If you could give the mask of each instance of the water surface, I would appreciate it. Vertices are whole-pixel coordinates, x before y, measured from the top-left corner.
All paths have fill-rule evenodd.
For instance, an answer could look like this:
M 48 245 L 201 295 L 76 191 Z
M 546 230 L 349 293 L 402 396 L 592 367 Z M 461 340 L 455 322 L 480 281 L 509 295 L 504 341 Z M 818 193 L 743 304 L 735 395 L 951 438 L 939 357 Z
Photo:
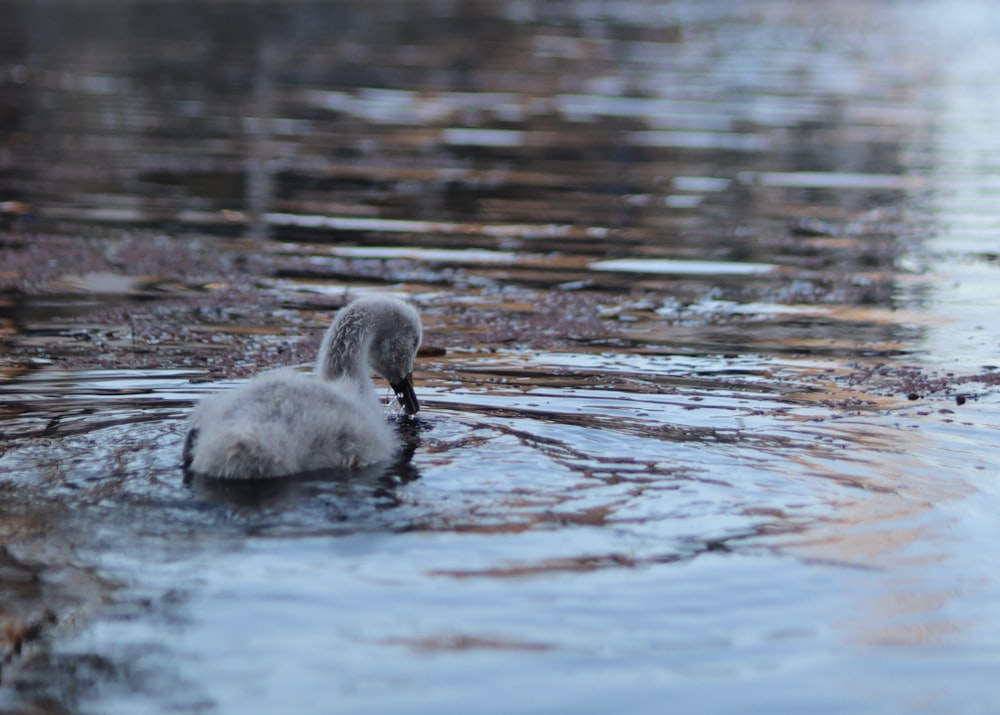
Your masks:
M 1000 186 L 993 175 L 1000 90 L 993 88 L 1000 14 L 988 3 L 836 4 L 692 2 L 510 3 L 130 4 L 6 3 L 0 58 L 0 616 L 5 624 L 0 709 L 40 708 L 64 712 L 596 712 L 713 712 L 989 713 L 1000 707 L 1000 582 L 991 557 L 1000 534 L 997 284 Z M 373 290 L 410 297 L 423 313 L 427 341 L 418 363 L 419 420 L 394 419 L 413 453 L 383 469 L 248 487 L 182 481 L 179 452 L 192 402 L 271 366 L 309 363 L 325 326 L 347 299 Z

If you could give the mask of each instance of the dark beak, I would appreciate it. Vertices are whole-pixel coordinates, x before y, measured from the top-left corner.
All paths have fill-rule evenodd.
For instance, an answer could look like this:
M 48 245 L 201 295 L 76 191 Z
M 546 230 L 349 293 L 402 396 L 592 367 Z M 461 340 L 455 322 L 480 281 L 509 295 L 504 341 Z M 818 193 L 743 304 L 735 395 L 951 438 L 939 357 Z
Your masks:
M 408 415 L 413 415 L 419 411 L 419 404 L 414 390 L 412 378 L 412 373 L 406 375 L 403 379 L 391 386 L 400 404 Z

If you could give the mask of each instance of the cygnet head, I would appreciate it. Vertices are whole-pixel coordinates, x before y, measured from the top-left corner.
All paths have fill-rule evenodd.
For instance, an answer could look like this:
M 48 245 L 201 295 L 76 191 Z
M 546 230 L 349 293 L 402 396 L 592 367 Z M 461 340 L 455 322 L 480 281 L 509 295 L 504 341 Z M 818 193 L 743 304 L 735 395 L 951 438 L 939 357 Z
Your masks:
M 369 350 L 369 358 L 372 368 L 389 382 L 400 404 L 407 414 L 415 414 L 420 408 L 414 390 L 412 378 L 413 365 L 422 337 L 422 326 L 417 312 L 411 305 L 395 300 L 384 300 L 376 310 L 375 332 Z
M 316 370 L 324 380 L 332 380 L 346 375 L 359 379 L 367 379 L 372 369 L 389 382 L 399 402 L 407 414 L 415 414 L 420 408 L 414 391 L 412 379 L 413 363 L 422 338 L 421 320 L 414 307 L 398 299 L 382 296 L 369 296 L 358 299 L 340 311 L 324 337 Z

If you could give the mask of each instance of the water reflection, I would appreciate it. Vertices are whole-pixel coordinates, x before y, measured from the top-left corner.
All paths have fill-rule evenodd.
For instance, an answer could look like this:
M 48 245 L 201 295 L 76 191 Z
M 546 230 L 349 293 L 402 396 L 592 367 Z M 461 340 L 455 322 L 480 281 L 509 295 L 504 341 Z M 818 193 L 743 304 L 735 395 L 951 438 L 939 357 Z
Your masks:
M 0 591 L 5 631 L 0 707 L 133 713 L 137 707 L 228 712 L 316 711 L 318 701 L 344 711 L 561 710 L 656 712 L 667 698 L 680 710 L 810 709 L 963 711 L 993 703 L 996 579 L 981 559 L 996 542 L 996 490 L 986 478 L 999 465 L 995 357 L 996 182 L 988 176 L 996 113 L 988 83 L 995 12 L 979 2 L 909 5 L 689 2 L 506 2 L 181 3 L 101 6 L 8 1 L 0 31 Z M 428 340 L 417 369 L 424 410 L 401 463 L 362 476 L 316 475 L 266 486 L 182 481 L 183 417 L 199 396 L 272 366 L 310 362 L 329 318 L 351 297 L 374 290 L 409 296 L 422 309 Z

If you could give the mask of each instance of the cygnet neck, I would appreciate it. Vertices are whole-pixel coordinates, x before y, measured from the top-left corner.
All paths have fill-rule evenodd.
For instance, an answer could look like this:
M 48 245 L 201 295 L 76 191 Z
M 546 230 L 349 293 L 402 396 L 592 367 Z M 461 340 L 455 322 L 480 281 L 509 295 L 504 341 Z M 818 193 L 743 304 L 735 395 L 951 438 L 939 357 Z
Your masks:
M 319 376 L 323 379 L 329 381 L 347 377 L 359 382 L 369 380 L 371 373 L 369 353 L 375 328 L 366 310 L 348 308 L 342 310 L 325 334 L 318 358 L 316 369 Z

